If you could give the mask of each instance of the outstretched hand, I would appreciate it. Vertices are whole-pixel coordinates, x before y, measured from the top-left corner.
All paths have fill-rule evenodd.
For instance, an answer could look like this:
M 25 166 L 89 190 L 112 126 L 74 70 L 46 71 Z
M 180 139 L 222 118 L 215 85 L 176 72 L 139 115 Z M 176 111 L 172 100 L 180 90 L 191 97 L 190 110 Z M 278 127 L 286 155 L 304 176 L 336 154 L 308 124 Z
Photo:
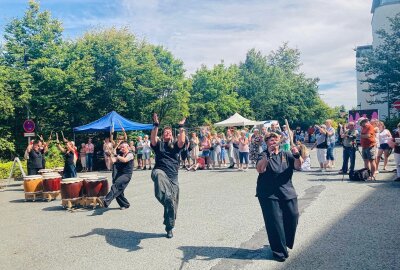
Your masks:
M 159 124 L 159 121 L 158 116 L 155 112 L 153 115 L 153 121 L 155 124 Z
M 182 119 L 178 124 L 180 125 L 184 125 L 185 121 L 186 121 L 186 117 Z

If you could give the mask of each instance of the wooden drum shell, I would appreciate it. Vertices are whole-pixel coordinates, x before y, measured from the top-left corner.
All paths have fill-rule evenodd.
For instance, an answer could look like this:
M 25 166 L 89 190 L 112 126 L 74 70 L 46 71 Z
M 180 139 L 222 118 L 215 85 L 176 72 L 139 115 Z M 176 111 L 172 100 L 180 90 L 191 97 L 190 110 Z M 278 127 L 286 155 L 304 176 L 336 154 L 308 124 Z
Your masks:
M 61 198 L 64 199 L 74 199 L 82 197 L 83 189 L 83 182 L 81 179 L 77 178 L 66 178 L 68 179 L 63 179 L 61 182 Z
M 43 180 L 43 191 L 46 192 L 51 192 L 60 191 L 61 189 L 61 177 L 58 173 L 52 174 L 44 175 Z
M 24 177 L 24 192 L 27 193 L 33 193 L 42 192 L 43 188 L 43 179 L 41 175 L 30 175 L 32 176 L 28 176 Z

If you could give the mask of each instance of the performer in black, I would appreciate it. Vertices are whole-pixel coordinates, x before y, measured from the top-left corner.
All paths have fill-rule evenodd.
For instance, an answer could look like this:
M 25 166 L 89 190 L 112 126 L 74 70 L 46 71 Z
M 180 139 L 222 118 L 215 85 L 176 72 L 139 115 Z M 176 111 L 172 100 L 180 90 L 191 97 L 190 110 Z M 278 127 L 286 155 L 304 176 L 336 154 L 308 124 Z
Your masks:
M 259 155 L 257 166 L 258 176 L 256 197 L 257 196 L 261 207 L 271 249 L 276 260 L 281 262 L 285 261 L 288 256 L 287 246 L 292 250 L 294 242 L 296 229 L 299 217 L 297 199 L 297 195 L 292 184 L 293 169 L 301 169 L 301 162 L 300 155 L 296 147 L 291 148 L 292 153 L 283 151 L 279 149 L 280 135 L 271 132 L 265 139 L 267 144 L 267 149 Z
M 183 127 L 185 120 L 184 118 L 179 124 L 180 128 L 177 141 L 175 143 L 172 134 L 172 129 L 166 126 L 163 131 L 163 135 L 161 140 L 157 139 L 157 137 L 159 122 L 157 114 L 153 114 L 154 127 L 151 133 L 151 146 L 155 154 L 155 165 L 152 172 L 151 177 L 154 183 L 155 196 L 160 203 L 164 206 L 164 223 L 167 234 L 167 238 L 172 238 L 173 236 L 172 230 L 174 227 L 176 218 L 179 199 L 178 168 L 179 170 L 179 153 L 184 146 L 186 136 Z
M 59 141 L 57 137 L 57 146 L 60 151 L 64 154 L 64 163 L 63 178 L 73 178 L 77 177 L 76 165 L 75 147 L 72 142 L 68 141 L 66 143 L 65 148 L 61 146 Z
M 123 141 L 119 146 L 120 155 L 116 155 L 112 158 L 115 165 L 116 173 L 112 180 L 113 184 L 109 192 L 106 196 L 103 201 L 103 206 L 107 208 L 109 206 L 113 199 L 115 199 L 119 205 L 121 210 L 129 208 L 130 204 L 124 195 L 124 191 L 127 186 L 132 178 L 134 157 L 130 151 L 129 144 Z
M 28 159 L 27 163 L 28 175 L 37 175 L 39 170 L 43 168 L 43 157 L 40 148 L 39 142 L 37 141 L 32 141 L 28 146 L 26 150 L 26 154 L 25 155 Z

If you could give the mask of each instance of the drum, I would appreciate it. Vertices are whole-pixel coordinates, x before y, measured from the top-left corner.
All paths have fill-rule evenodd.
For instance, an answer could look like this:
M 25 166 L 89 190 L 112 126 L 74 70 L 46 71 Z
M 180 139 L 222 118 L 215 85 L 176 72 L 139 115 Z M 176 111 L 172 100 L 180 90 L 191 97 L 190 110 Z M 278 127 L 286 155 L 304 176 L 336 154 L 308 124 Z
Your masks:
M 51 169 L 40 169 L 38 172 L 42 175 L 46 173 L 50 173 L 55 171 Z
M 61 198 L 64 199 L 74 199 L 82 197 L 82 193 L 83 183 L 82 179 L 78 178 L 66 178 L 61 181 Z
M 102 183 L 102 186 L 100 191 L 98 195 L 100 196 L 98 197 L 103 197 L 104 195 L 104 197 L 108 194 L 109 190 L 109 185 L 108 181 L 106 177 L 99 177 L 99 179 Z
M 58 173 L 62 176 L 63 174 L 64 168 L 62 167 L 58 167 L 54 168 L 54 171 Z
M 60 191 L 61 189 L 61 175 L 57 174 L 59 173 L 52 172 L 54 173 L 47 173 L 43 174 L 43 191 L 46 192 L 53 192 Z
M 87 192 L 86 187 L 88 185 L 85 185 L 85 180 L 91 178 L 89 179 L 93 179 L 97 178 L 97 174 L 84 174 L 86 175 L 82 175 L 78 177 L 83 180 L 83 188 L 82 192 L 84 193 L 81 193 L 85 196 L 87 196 Z
M 85 196 L 90 197 L 98 197 L 103 184 L 100 177 L 92 177 L 90 178 L 85 178 L 84 181 Z
M 25 176 L 24 179 L 24 192 L 27 193 L 35 193 L 42 192 L 43 188 L 43 177 L 40 175 L 32 175 L 28 176 Z

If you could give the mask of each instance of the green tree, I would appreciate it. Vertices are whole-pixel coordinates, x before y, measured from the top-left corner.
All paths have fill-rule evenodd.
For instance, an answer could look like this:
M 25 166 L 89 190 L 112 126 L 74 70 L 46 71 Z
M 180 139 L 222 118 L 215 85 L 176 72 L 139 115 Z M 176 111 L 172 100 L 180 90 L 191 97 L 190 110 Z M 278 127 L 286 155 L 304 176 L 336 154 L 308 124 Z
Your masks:
M 398 14 L 394 17 L 389 19 L 390 25 L 390 29 L 387 31 L 383 29 L 377 31 L 376 33 L 382 41 L 381 44 L 373 48 L 371 52 L 366 54 L 359 62 L 356 69 L 360 72 L 365 72 L 366 78 L 363 82 L 368 83 L 369 87 L 365 91 L 370 93 L 378 98 L 374 100 L 369 101 L 370 104 L 385 103 L 393 104 L 393 102 L 400 99 L 400 14 Z
M 332 113 L 329 108 L 320 98 L 318 94 L 318 78 L 307 78 L 304 73 L 299 72 L 300 63 L 300 52 L 296 49 L 290 49 L 286 43 L 277 50 L 272 51 L 270 55 L 265 56 L 260 52 L 253 49 L 247 53 L 245 61 L 240 64 L 240 86 L 238 90 L 239 95 L 249 100 L 257 120 L 277 119 L 281 122 L 286 119 L 295 124 L 305 126 L 311 124 L 315 121 L 320 121 L 328 116 Z
M 31 117 L 36 120 L 42 109 L 43 100 L 47 101 L 47 93 L 48 89 L 44 88 L 42 84 L 43 69 L 57 68 L 60 62 L 59 55 L 59 49 L 62 42 L 61 36 L 62 32 L 61 22 L 52 19 L 49 12 L 40 12 L 38 3 L 34 1 L 29 1 L 27 9 L 22 19 L 13 19 L 5 28 L 4 41 L 4 46 L 2 51 L 1 60 L 10 70 L 11 75 L 6 77 L 8 87 L 7 89 L 8 95 L 12 97 L 14 112 L 8 121 L 10 130 L 14 139 L 14 143 L 18 146 L 20 151 L 26 147 L 25 139 L 20 135 L 23 133 L 22 124 L 26 116 L 28 109 L 31 113 Z M 41 132 L 40 124 L 37 131 Z
M 237 92 L 239 85 L 239 69 L 235 64 L 226 68 L 223 62 L 210 69 L 203 65 L 193 76 L 193 86 L 191 90 L 190 109 L 191 116 L 190 116 L 189 120 L 192 125 L 196 126 L 213 123 L 223 120 L 237 112 L 245 116 L 252 116 L 252 112 L 249 106 L 249 102 L 246 98 L 240 97 Z

